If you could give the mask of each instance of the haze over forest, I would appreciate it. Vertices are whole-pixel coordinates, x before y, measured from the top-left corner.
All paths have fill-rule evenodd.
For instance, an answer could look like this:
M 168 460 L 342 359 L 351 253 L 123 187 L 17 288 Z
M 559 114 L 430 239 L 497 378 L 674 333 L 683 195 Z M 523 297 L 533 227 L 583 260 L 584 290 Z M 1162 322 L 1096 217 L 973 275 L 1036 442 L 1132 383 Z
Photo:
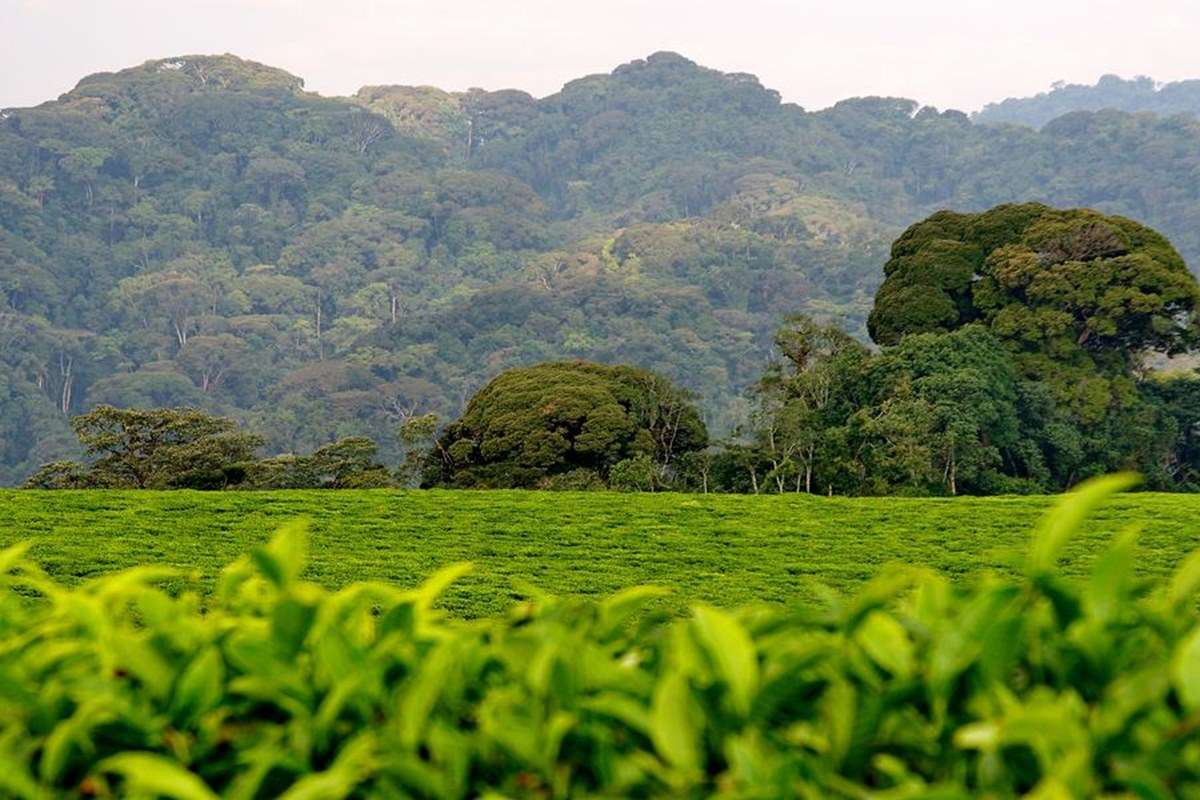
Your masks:
M 813 113 L 788 103 L 750 74 L 712 71 L 674 53 L 663 52 L 576 80 L 540 100 L 519 90 L 454 92 L 402 85 L 370 86 L 342 99 L 307 94 L 300 76 L 232 56 L 177 56 L 86 78 L 58 101 L 0 113 L 0 482 L 18 482 L 38 464 L 77 454 L 67 418 L 103 402 L 123 406 L 191 405 L 237 417 L 265 434 L 269 450 L 305 452 L 348 433 L 372 436 L 388 451 L 396 420 L 415 413 L 455 414 L 474 390 L 506 367 L 562 357 L 634 364 L 661 372 L 700 394 L 709 426 L 727 432 L 744 414 L 744 391 L 771 358 L 771 334 L 786 315 L 802 311 L 861 335 L 891 242 L 906 226 L 943 207 L 969 211 L 1026 199 L 1131 216 L 1167 234 L 1193 268 L 1200 262 L 1200 138 L 1194 81 L 1163 88 L 1113 80 L 989 106 L 976 119 L 897 98 L 856 98 Z
M 556 93 L 564 83 L 664 49 L 685 54 L 696 62 L 728 72 L 753 72 L 788 101 L 815 111 L 852 96 L 904 96 L 926 104 L 972 112 L 1003 97 L 1035 94 L 1057 80 L 1088 84 L 1104 72 L 1174 81 L 1195 77 L 1196 10 L 1177 0 L 1142 0 L 1135 16 L 1118 0 L 1008 0 L 1000 14 L 995 4 L 973 0 L 915 0 L 902 4 L 849 0 L 833 4 L 802 0 L 742 0 L 736 7 L 683 0 L 608 0 L 602 3 L 545 0 L 460 0 L 452 4 L 415 0 L 364 0 L 332 8 L 322 0 L 184 0 L 166 6 L 155 0 L 0 0 L 6 47 L 0 50 L 0 107 L 33 105 L 71 89 L 81 76 L 181 53 L 233 53 L 307 78 L 306 88 L 324 95 L 351 95 L 362 85 L 393 83 L 437 86 L 449 90 L 517 88 L 539 97 Z

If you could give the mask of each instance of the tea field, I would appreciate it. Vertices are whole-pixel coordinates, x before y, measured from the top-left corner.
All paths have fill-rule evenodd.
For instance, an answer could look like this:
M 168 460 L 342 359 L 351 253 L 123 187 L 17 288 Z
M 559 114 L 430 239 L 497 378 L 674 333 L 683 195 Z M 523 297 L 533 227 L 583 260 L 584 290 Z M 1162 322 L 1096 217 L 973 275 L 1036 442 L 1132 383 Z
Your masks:
M 331 588 L 364 579 L 381 579 L 410 586 L 448 562 L 471 561 L 475 569 L 447 592 L 442 604 L 455 615 L 474 617 L 503 611 L 528 583 L 552 593 L 606 594 L 638 583 L 670 587 L 673 608 L 698 599 L 727 606 L 814 598 L 827 588 L 849 592 L 890 562 L 924 565 L 956 577 L 987 568 L 1006 572 L 1053 498 L 856 499 L 797 496 L 770 496 L 373 490 L 369 491 L 236 493 L 156 492 L 0 492 L 0 547 L 28 539 L 32 558 L 59 579 L 74 582 L 136 564 L 169 564 L 190 572 L 178 585 L 209 591 L 219 568 L 264 540 L 283 522 L 302 516 L 311 520 L 312 552 L 307 577 Z M 1065 572 L 1081 574 L 1113 535 L 1136 520 L 1140 526 L 1138 570 L 1145 575 L 1164 575 L 1200 542 L 1200 496 L 1130 493 L 1106 504 L 1068 548 Z

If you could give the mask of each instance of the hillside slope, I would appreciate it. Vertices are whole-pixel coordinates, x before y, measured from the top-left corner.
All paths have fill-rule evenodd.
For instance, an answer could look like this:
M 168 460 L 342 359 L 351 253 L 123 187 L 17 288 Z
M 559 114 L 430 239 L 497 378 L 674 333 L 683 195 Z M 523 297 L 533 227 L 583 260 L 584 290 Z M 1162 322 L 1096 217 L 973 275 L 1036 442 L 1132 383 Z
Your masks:
M 785 102 L 751 76 L 707 70 L 676 54 L 661 53 L 567 84 L 558 94 L 538 99 L 516 90 L 451 93 L 428 87 L 376 86 L 342 99 L 305 93 L 301 78 L 231 56 L 183 56 L 86 78 L 56 101 L 0 113 L 0 483 L 20 480 L 37 464 L 73 453 L 66 418 L 94 405 L 194 405 L 237 416 L 265 434 L 271 451 L 302 451 L 349 432 L 373 436 L 389 451 L 394 422 L 413 412 L 453 413 L 486 380 L 504 367 L 561 356 L 630 362 L 664 372 L 701 394 L 711 426 L 725 430 L 740 413 L 740 394 L 769 358 L 770 334 L 787 312 L 807 311 L 861 330 L 892 239 L 903 227 L 941 207 L 973 209 L 1027 199 L 1130 215 L 1167 233 L 1194 266 L 1200 252 L 1200 122 L 1107 112 L 1065 116 L 1041 130 L 972 125 L 966 116 L 898 99 L 853 99 L 814 114 Z

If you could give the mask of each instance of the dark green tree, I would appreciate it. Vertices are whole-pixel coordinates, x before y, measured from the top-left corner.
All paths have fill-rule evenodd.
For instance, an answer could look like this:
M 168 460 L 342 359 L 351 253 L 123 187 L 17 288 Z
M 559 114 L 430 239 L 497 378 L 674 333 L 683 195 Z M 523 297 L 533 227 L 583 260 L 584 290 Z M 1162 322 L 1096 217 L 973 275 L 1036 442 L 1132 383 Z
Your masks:
M 976 214 L 939 213 L 910 228 L 895 242 L 868 326 L 883 351 L 855 357 L 850 370 L 828 355 L 845 336 L 800 319 L 776 338 L 791 367 L 770 369 L 758 385 L 752 440 L 741 454 L 756 488 L 761 477 L 782 490 L 787 480 L 803 476 L 854 493 L 982 493 L 1063 489 L 1093 475 L 1124 469 L 1141 470 L 1157 487 L 1188 486 L 1194 459 L 1189 442 L 1197 421 L 1186 395 L 1191 382 L 1143 380 L 1147 354 L 1186 352 L 1195 342 L 1200 289 L 1173 247 L 1161 235 L 1133 221 L 1086 210 L 1061 211 L 1029 203 Z
M 254 458 L 254 452 L 262 443 L 261 437 L 239 430 L 234 421 L 191 408 L 127 409 L 102 406 L 72 419 L 71 424 L 87 456 L 93 459 L 85 469 L 61 462 L 44 467 L 30 479 L 31 485 L 65 484 L 78 478 L 83 485 L 110 488 L 160 489 L 165 488 L 217 489 L 240 483 Z
M 397 482 L 403 487 L 414 487 L 419 485 L 423 476 L 442 462 L 442 455 L 437 448 L 437 436 L 440 420 L 436 414 L 429 413 L 422 415 L 410 416 L 397 426 L 396 433 L 402 456 L 402 461 L 396 472 Z
M 950 331 L 971 323 L 983 323 L 1016 354 L 1020 369 L 1026 376 L 1051 383 L 1059 401 L 1082 422 L 1095 423 L 1130 395 L 1128 379 L 1147 350 L 1171 354 L 1187 351 L 1195 342 L 1200 288 L 1178 253 L 1164 237 L 1138 222 L 1085 209 L 1060 210 L 1037 204 L 1001 206 L 976 215 L 943 211 L 909 228 L 895 243 L 867 325 L 872 337 L 880 345 L 895 345 L 907 334 Z
M 1159 436 L 1168 435 L 1168 446 L 1159 452 L 1159 456 L 1146 470 L 1148 480 L 1154 488 L 1196 491 L 1200 488 L 1200 377 L 1193 373 L 1150 376 L 1140 387 L 1142 393 L 1158 410 L 1156 430 Z
M 640 457 L 638 464 L 651 464 L 659 485 L 669 482 L 678 456 L 707 446 L 707 431 L 689 395 L 649 371 L 625 366 L 610 366 L 581 361 L 549 363 L 509 370 L 490 382 L 472 398 L 461 418 L 447 426 L 437 443 L 436 470 L 426 482 L 456 486 L 503 487 L 535 487 L 551 477 L 586 469 L 605 480 L 616 463 Z
M 1005 458 L 1019 440 L 1018 376 L 1009 351 L 986 327 L 975 323 L 946 334 L 914 334 L 879 356 L 871 366 L 872 379 L 879 388 L 882 407 L 905 396 L 914 407 L 912 417 L 920 422 L 915 435 L 928 450 L 929 474 L 934 476 L 934 488 L 954 495 L 962 490 L 985 494 L 994 487 L 1005 466 Z
M 364 437 L 347 437 L 319 448 L 308 457 L 319 488 L 376 488 L 390 485 L 390 477 L 386 468 L 377 461 L 378 446 L 372 441 Z
M 1200 293 L 1181 256 L 1162 235 L 1132 220 L 1084 209 L 1060 210 L 1034 203 L 1002 206 L 975 215 L 942 211 L 908 229 L 894 244 L 868 325 L 875 342 L 892 345 L 907 333 L 949 330 L 974 321 L 985 321 L 1004 338 L 1042 349 L 1055 349 L 1064 339 L 1093 350 L 1120 348 L 1134 351 L 1150 348 L 1173 353 L 1188 344 L 1194 331 L 1191 323 Z

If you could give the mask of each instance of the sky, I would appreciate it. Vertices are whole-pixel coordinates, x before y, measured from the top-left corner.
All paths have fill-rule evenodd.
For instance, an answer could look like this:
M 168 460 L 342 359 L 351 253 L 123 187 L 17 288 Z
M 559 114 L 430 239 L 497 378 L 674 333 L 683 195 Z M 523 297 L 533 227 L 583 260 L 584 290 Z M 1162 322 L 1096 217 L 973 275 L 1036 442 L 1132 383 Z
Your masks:
M 555 92 L 568 80 L 602 71 L 661 50 L 672 50 L 721 71 L 753 73 L 787 100 L 815 110 L 850 96 L 881 95 L 909 97 L 938 107 L 972 111 L 991 101 L 1045 91 L 1056 79 L 1091 84 L 1102 74 L 1149 75 L 1163 82 L 1200 76 L 1195 42 L 1200 32 L 1200 4 L 1190 0 L 849 0 L 605 0 L 601 3 L 569 0 L 0 0 L 0 108 L 31 105 L 57 97 L 86 75 L 178 55 L 228 52 L 285 69 L 305 79 L 307 88 L 327 95 L 348 95 L 364 84 L 424 84 L 450 90 L 520 88 L 540 97 Z

